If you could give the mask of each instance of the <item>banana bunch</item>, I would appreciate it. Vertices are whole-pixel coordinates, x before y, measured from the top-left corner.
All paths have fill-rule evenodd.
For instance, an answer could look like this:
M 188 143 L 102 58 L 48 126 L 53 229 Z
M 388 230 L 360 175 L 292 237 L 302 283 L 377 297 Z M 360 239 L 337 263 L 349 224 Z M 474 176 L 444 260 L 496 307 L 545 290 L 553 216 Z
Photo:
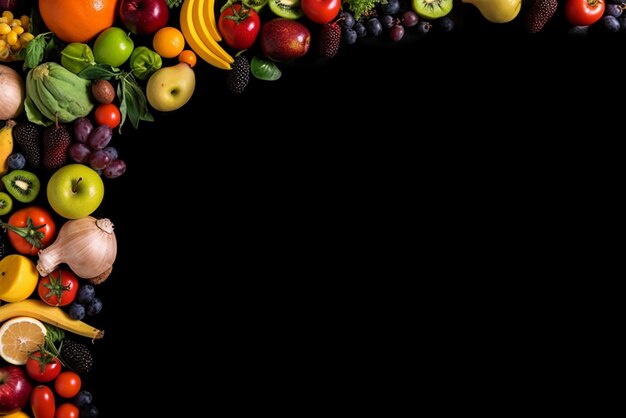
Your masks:
M 221 36 L 217 28 L 217 22 L 215 14 L 215 0 L 184 0 L 180 13 L 180 27 L 187 43 L 194 51 L 198 56 L 211 65 L 220 69 L 231 70 L 231 65 L 234 61 L 233 57 L 229 54 L 217 43 L 222 40 Z
M 98 339 L 103 337 L 104 331 L 100 330 L 89 325 L 82 321 L 71 318 L 65 311 L 58 307 L 48 305 L 42 301 L 33 299 L 27 299 L 23 301 L 10 303 L 0 306 L 0 323 L 12 318 L 20 316 L 28 316 L 79 335 L 91 338 L 93 340 Z
M 9 171 L 8 160 L 13 151 L 13 127 L 17 124 L 12 120 L 8 120 L 5 126 L 0 129 L 0 175 L 4 175 Z

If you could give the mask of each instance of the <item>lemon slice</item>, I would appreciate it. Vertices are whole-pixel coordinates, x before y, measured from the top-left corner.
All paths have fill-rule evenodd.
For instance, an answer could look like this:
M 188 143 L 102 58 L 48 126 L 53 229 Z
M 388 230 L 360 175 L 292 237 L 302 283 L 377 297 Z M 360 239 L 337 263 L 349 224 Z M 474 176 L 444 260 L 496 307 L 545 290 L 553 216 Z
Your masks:
M 27 361 L 31 353 L 40 349 L 44 343 L 47 330 L 42 322 L 34 318 L 23 316 L 8 319 L 0 328 L 0 355 L 6 362 L 16 365 L 24 365 Z

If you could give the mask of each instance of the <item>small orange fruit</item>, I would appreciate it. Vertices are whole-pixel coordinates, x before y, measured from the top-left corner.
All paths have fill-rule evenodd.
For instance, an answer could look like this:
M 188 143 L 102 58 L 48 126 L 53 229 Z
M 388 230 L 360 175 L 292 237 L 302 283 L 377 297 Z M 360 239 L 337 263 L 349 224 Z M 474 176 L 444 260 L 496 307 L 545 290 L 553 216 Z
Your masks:
M 185 44 L 184 36 L 180 30 L 171 26 L 167 26 L 160 29 L 154 34 L 153 41 L 153 48 L 162 58 L 172 58 L 176 57 L 184 50 Z
M 197 61 L 197 57 L 195 53 L 191 50 L 183 50 L 178 56 L 178 61 L 181 62 L 187 63 L 192 68 L 196 65 Z
M 76 42 L 86 43 L 92 40 L 102 31 L 107 28 L 112 26 L 115 20 L 120 0 L 39 0 L 39 11 L 45 24 L 58 38 L 67 43 Z

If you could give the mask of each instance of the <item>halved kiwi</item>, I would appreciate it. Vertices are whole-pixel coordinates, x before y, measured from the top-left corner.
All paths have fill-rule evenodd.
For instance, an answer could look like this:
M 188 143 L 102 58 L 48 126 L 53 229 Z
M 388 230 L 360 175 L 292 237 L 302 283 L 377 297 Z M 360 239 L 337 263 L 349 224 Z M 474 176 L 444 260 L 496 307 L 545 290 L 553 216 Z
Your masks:
M 243 3 L 248 6 L 254 9 L 257 13 L 261 11 L 267 4 L 269 0 L 243 0 Z
M 303 16 L 300 0 L 268 0 L 268 3 L 272 12 L 278 16 L 281 17 L 294 20 L 299 18 Z
M 0 192 L 0 216 L 8 214 L 12 209 L 13 205 L 13 201 L 10 195 L 4 192 Z
M 32 202 L 37 196 L 40 190 L 40 180 L 34 173 L 24 170 L 13 170 L 2 177 L 2 181 L 8 193 L 20 202 L 27 203 Z
M 413 9 L 421 18 L 428 19 L 436 19 L 442 17 L 446 15 L 452 10 L 453 4 L 453 0 L 412 0 L 412 5 Z

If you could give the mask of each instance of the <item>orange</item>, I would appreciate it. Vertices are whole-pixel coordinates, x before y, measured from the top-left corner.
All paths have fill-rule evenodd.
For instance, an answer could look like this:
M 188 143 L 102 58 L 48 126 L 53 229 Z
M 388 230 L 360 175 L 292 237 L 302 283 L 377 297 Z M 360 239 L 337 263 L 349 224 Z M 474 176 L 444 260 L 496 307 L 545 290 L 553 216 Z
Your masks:
M 15 317 L 4 322 L 0 328 L 0 356 L 7 362 L 16 365 L 22 365 L 26 364 L 30 354 L 40 349 L 43 345 L 45 341 L 45 336 L 47 331 L 44 324 L 37 319 L 25 316 Z
M 184 50 L 185 42 L 184 36 L 180 30 L 171 26 L 167 26 L 160 29 L 154 34 L 153 41 L 153 48 L 162 58 L 172 58 L 176 57 Z
M 187 63 L 192 68 L 196 65 L 197 61 L 197 57 L 195 53 L 191 50 L 183 50 L 178 56 L 178 61 Z
M 102 31 L 112 26 L 116 18 L 120 0 L 39 0 L 39 11 L 45 24 L 58 38 L 67 43 L 76 42 L 86 43 L 92 40 Z

